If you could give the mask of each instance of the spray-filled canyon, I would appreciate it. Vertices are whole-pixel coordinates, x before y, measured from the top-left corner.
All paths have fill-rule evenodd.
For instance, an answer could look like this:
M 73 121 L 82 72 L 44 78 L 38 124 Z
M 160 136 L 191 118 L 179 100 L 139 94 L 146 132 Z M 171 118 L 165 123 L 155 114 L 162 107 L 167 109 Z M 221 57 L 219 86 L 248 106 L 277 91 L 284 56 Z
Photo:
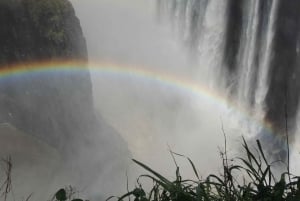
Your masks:
M 224 132 L 228 142 L 228 153 L 234 158 L 240 151 L 241 135 L 251 142 L 259 138 L 270 160 L 281 160 L 285 163 L 290 156 L 292 170 L 297 173 L 299 142 L 298 132 L 299 76 L 299 3 L 295 1 L 273 0 L 258 1 L 234 0 L 219 1 L 215 0 L 84 0 L 0 0 L 0 143 L 1 157 L 11 156 L 13 166 L 12 183 L 15 188 L 16 199 L 24 198 L 32 192 L 32 188 L 39 191 L 31 198 L 37 200 L 61 187 L 74 184 L 81 193 L 102 200 L 111 195 L 126 191 L 126 179 L 133 186 L 134 180 L 142 171 L 131 162 L 131 157 L 144 162 L 165 175 L 172 176 L 174 165 L 169 150 L 191 157 L 202 175 L 218 171 L 221 165 L 219 151 L 224 149 Z M 184 175 L 192 177 L 192 170 L 188 163 L 178 159 Z M 288 133 L 291 153 L 287 151 L 286 137 Z

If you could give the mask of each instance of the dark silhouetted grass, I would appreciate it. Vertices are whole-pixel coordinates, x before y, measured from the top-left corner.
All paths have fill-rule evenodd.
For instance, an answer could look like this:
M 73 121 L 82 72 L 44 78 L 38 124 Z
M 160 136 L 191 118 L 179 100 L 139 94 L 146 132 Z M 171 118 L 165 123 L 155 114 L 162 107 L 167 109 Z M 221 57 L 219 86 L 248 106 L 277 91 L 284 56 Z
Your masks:
M 276 163 L 270 164 L 265 155 L 262 147 L 259 141 L 256 141 L 256 149 L 251 149 L 243 138 L 242 144 L 246 154 L 242 157 L 239 157 L 234 160 L 228 160 L 226 148 L 226 137 L 225 140 L 225 151 L 221 153 L 223 166 L 223 171 L 220 175 L 212 174 L 203 179 L 199 177 L 196 167 L 190 158 L 185 157 L 190 164 L 197 180 L 183 179 L 180 173 L 180 169 L 175 160 L 175 156 L 186 157 L 171 151 L 176 167 L 176 174 L 175 180 L 171 180 L 158 173 L 145 164 L 133 159 L 132 161 L 144 169 L 149 173 L 139 176 L 136 187 L 132 190 L 121 196 L 111 196 L 106 200 L 116 200 L 121 201 L 125 200 L 134 201 L 300 201 L 300 177 L 292 175 L 289 170 L 289 166 L 287 166 L 287 171 L 282 172 L 277 179 L 272 171 Z M 10 158 L 1 161 L 8 165 L 5 170 L 6 178 L 0 185 L 0 196 L 6 200 L 7 196 L 11 189 L 11 183 L 10 174 L 12 166 Z M 71 187 L 58 190 L 53 197 L 52 201 L 84 201 L 76 196 L 73 189 Z M 152 188 L 148 189 L 144 189 L 139 178 L 145 178 L 153 182 Z M 29 196 L 26 200 L 31 200 Z
M 179 168 L 176 163 L 176 179 L 171 181 L 148 166 L 138 161 L 133 159 L 133 162 L 146 170 L 148 174 L 141 175 L 138 179 L 137 187 L 131 191 L 119 197 L 113 196 L 107 200 L 115 199 L 119 201 L 127 200 L 140 201 L 300 201 L 300 177 L 292 175 L 289 170 L 281 173 L 279 179 L 276 179 L 272 171 L 273 167 L 267 160 L 262 147 L 258 140 L 256 149 L 251 150 L 243 138 L 243 147 L 246 153 L 245 157 L 240 157 L 233 161 L 228 162 L 226 150 L 222 153 L 223 165 L 223 173 L 219 175 L 211 174 L 204 179 L 200 179 L 197 171 L 192 161 L 187 158 L 194 172 L 197 180 L 183 179 L 180 174 Z M 150 190 L 145 190 L 139 180 L 141 178 L 146 178 L 153 181 L 153 186 Z M 183 156 L 172 152 L 172 156 L 176 155 Z M 237 179 L 241 177 L 244 179 Z

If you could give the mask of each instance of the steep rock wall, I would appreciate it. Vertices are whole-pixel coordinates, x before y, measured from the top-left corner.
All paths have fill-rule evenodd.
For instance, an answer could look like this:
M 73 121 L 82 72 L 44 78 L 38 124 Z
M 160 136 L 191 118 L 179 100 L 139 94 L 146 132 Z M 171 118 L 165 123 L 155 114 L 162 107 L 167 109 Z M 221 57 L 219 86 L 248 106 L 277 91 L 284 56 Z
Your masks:
M 57 150 L 63 161 L 62 173 L 66 177 L 70 176 L 74 180 L 70 180 L 70 184 L 75 181 L 74 185 L 83 182 L 83 187 L 91 184 L 105 171 L 107 175 L 112 170 L 116 171 L 123 167 L 129 153 L 126 144 L 116 131 L 101 118 L 97 117 L 94 110 L 91 79 L 88 71 L 77 73 L 72 71 L 63 73 L 59 71 L 34 74 L 29 73 L 18 76 L 12 76 L 0 79 L 0 123 L 9 124 L 21 131 L 36 138 L 51 147 Z M 87 49 L 84 37 L 77 17 L 71 4 L 68 0 L 0 0 L 0 68 L 12 68 L 23 63 L 56 62 L 74 60 L 83 62 L 87 61 Z M 27 147 L 23 147 L 25 155 Z

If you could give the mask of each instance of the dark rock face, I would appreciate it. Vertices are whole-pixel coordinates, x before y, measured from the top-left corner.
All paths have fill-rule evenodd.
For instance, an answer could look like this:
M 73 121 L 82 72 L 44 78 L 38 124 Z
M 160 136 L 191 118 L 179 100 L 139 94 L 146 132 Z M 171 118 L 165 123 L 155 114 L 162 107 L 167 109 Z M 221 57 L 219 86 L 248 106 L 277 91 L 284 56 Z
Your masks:
M 229 0 L 228 5 L 227 18 L 228 18 L 226 27 L 225 40 L 224 55 L 225 63 L 230 73 L 235 73 L 236 69 L 238 66 L 237 61 L 238 63 L 237 58 L 239 52 L 243 23 L 242 25 L 243 13 L 243 9 L 244 1 L 242 0 Z
M 294 128 L 296 115 L 298 110 L 300 91 L 300 76 L 299 61 L 300 57 L 299 53 L 300 19 L 299 11 L 300 7 L 300 2 L 296 1 L 282 1 L 279 2 L 278 11 L 278 16 L 274 38 L 273 55 L 270 65 L 269 79 L 270 85 L 266 100 L 267 109 L 266 118 L 271 121 L 278 130 L 283 131 L 285 127 L 285 113 L 287 112 L 289 118 L 288 121 L 290 130 Z
M 114 167 L 123 166 L 125 158 L 129 153 L 126 144 L 115 130 L 106 124 L 103 119 L 98 119 L 94 111 L 91 80 L 89 72 L 58 72 L 53 72 L 22 75 L 18 77 L 10 77 L 0 80 L 0 123 L 8 123 L 22 131 L 33 136 L 55 148 L 67 163 L 70 157 L 74 159 L 78 156 L 77 163 L 70 162 L 69 166 L 73 169 L 79 166 L 82 172 L 78 174 L 91 184 L 95 177 L 106 166 L 99 160 L 115 160 Z M 68 0 L 0 0 L 0 68 L 9 68 L 22 63 L 46 61 L 74 60 L 87 61 L 87 50 L 84 37 L 78 20 L 72 6 Z M 98 154 L 98 158 L 89 158 Z M 104 153 L 95 153 L 100 150 Z
M 78 19 L 76 18 L 74 10 L 72 6 L 68 1 L 56 0 L 52 1 L 44 0 L 40 1 L 30 0 L 16 0 L 10 1 L 2 0 L 0 3 L 1 15 L 0 22 L 2 27 L 0 32 L 1 42 L 1 64 L 6 64 L 12 62 L 19 62 L 48 59 L 57 59 L 61 58 L 86 59 L 87 55 L 86 47 L 85 43 Z
M 76 138 L 82 136 L 95 122 L 92 97 L 92 89 L 90 77 L 88 73 L 74 74 L 69 75 L 56 73 L 45 74 L 40 77 L 27 75 L 19 79 L 8 79 L 1 84 L 1 89 L 2 103 L 1 122 L 10 122 L 20 129 L 45 140 L 51 145 L 59 149 L 63 149 L 65 145 L 63 141 L 71 141 Z M 1 2 L 0 7 L 1 22 L 0 40 L 1 48 L 0 53 L 1 57 L 0 62 L 2 67 L 6 67 L 14 64 L 25 62 L 37 62 L 45 60 L 73 59 L 82 60 L 87 60 L 87 52 L 84 38 L 77 18 L 71 5 L 68 1 L 58 0 L 51 1 L 45 0 L 40 1 L 30 0 L 25 1 Z

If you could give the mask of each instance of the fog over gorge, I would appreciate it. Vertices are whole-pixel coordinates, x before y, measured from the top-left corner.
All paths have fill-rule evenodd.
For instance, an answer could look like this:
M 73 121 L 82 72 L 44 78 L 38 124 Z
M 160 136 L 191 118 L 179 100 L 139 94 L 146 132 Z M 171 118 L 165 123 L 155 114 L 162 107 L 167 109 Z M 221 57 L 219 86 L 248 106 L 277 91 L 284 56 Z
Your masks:
M 179 87 L 181 80 L 176 83 L 177 79 L 185 79 L 192 83 L 203 83 L 204 78 L 197 66 L 198 64 L 187 56 L 187 48 L 180 44 L 167 21 L 163 19 L 158 19 L 155 1 L 110 1 L 88 2 L 72 1 L 79 17 L 86 37 L 91 65 L 91 74 L 93 79 L 94 99 L 96 107 L 100 113 L 120 134 L 127 142 L 133 158 L 143 161 L 156 169 L 169 176 L 173 176 L 174 165 L 169 151 L 169 147 L 174 151 L 191 157 L 204 175 L 212 170 L 217 171 L 220 164 L 218 148 L 223 146 L 222 122 L 227 131 L 234 134 L 227 136 L 234 144 L 241 139 L 235 139 L 239 134 L 233 128 L 228 126 L 226 115 L 230 112 L 223 100 L 214 100 L 214 93 L 208 88 L 213 84 L 212 80 L 207 80 L 207 86 L 201 86 L 204 92 L 195 92 L 187 86 Z M 108 74 L 93 69 L 93 64 L 102 68 L 117 66 L 125 71 L 115 72 Z M 193 176 L 189 164 L 182 161 L 183 174 Z M 145 76 L 137 72 L 126 72 L 128 69 L 135 69 L 147 72 Z M 202 164 L 198 158 L 210 158 L 210 163 Z
M 0 0 L 0 56 L 0 158 L 10 156 L 12 160 L 12 182 L 13 192 L 9 194 L 8 200 L 24 200 L 34 191 L 30 200 L 50 199 L 57 189 L 71 185 L 75 187 L 79 194 L 91 200 L 103 200 L 112 195 L 121 195 L 136 185 L 136 177 L 147 172 L 130 159 L 141 161 L 168 178 L 174 179 L 176 168 L 170 150 L 188 157 L 193 161 L 201 176 L 222 172 L 222 160 L 220 152 L 224 151 L 225 135 L 229 159 L 243 156 L 241 145 L 243 135 L 252 147 L 256 139 L 260 140 L 270 161 L 282 161 L 278 168 L 285 168 L 284 164 L 290 159 L 292 173 L 300 173 L 299 151 L 300 147 L 298 131 L 300 91 L 300 13 L 300 3 L 282 0 L 267 0 L 263 1 L 247 0 L 45 0 Z M 195 178 L 194 169 L 185 157 L 175 156 L 183 178 Z M 6 167 L 2 160 L 0 167 L 0 191 Z M 290 151 L 285 142 L 287 132 L 289 136 Z
M 271 158 L 285 160 L 286 156 L 285 140 L 281 136 L 285 127 L 284 114 L 284 97 L 281 86 L 285 85 L 286 80 L 277 78 L 276 71 L 277 67 L 272 54 L 282 55 L 277 46 L 280 45 L 292 54 L 293 48 L 283 42 L 288 35 L 279 35 L 283 28 L 277 22 L 287 20 L 298 21 L 295 13 L 288 15 L 283 11 L 293 5 L 279 6 L 286 4 L 280 1 L 270 1 L 263 3 L 241 1 L 238 3 L 234 1 L 136 1 L 89 1 L 83 2 L 72 0 L 81 22 L 87 41 L 90 61 L 100 66 L 116 66 L 122 70 L 107 75 L 100 72 L 92 73 L 95 105 L 104 118 L 114 127 L 127 142 L 133 158 L 140 160 L 168 176 L 174 175 L 170 171 L 174 165 L 168 151 L 169 147 L 174 151 L 191 157 L 203 176 L 212 171 L 219 171 L 220 163 L 218 151 L 223 148 L 224 140 L 222 130 L 222 125 L 230 144 L 229 152 L 233 157 L 237 156 L 242 135 L 249 140 L 260 139 L 269 151 Z M 293 135 L 297 129 L 297 103 L 296 93 L 298 81 L 287 83 L 288 87 L 288 124 L 291 139 L 296 142 L 299 137 Z M 292 169 L 297 172 L 298 143 L 292 143 Z M 182 162 L 183 175 L 193 176 L 188 163 Z M 299 72 L 291 67 L 290 73 L 297 77 Z M 200 89 L 191 89 L 195 84 Z M 287 27 L 286 33 L 294 27 Z M 291 63 L 294 57 L 288 56 Z M 278 61 L 284 60 L 278 55 Z M 140 71 L 147 73 L 141 75 Z M 267 86 L 273 82 L 273 86 Z

